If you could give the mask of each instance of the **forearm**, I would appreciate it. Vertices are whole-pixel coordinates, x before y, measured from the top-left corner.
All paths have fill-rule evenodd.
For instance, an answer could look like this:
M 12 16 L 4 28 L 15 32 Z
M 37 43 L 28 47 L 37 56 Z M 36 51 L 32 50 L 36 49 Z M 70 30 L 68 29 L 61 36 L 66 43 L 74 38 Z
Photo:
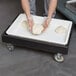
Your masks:
M 21 0 L 22 6 L 23 9 L 26 14 L 26 15 L 28 18 L 31 17 L 30 10 L 29 0 Z
M 51 18 L 52 17 L 54 12 L 55 12 L 57 4 L 57 0 L 50 0 L 48 12 L 48 18 Z

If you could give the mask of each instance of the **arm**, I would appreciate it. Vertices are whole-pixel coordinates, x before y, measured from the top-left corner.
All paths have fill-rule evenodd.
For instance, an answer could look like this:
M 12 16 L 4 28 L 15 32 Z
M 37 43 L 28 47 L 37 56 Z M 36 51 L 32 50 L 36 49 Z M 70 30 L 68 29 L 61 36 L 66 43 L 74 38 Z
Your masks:
M 29 0 L 21 0 L 22 6 L 23 9 L 26 14 L 27 17 L 30 17 L 31 16 L 30 11 Z
M 56 9 L 57 4 L 57 0 L 50 0 L 48 12 L 48 15 L 43 25 L 44 27 L 44 31 L 48 26 L 54 13 Z
M 32 31 L 32 27 L 34 23 L 33 24 L 33 20 L 30 13 L 30 9 L 29 0 L 21 0 L 22 6 L 23 9 L 27 17 L 27 19 L 30 31 Z
M 52 17 L 54 12 L 55 12 L 57 4 L 57 0 L 50 0 L 49 8 L 48 13 L 48 18 L 51 18 Z

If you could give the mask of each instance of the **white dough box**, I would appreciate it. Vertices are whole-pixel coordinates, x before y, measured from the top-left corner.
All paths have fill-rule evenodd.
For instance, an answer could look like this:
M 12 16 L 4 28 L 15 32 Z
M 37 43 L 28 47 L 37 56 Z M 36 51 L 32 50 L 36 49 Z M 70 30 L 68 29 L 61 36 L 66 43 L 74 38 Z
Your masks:
M 55 19 L 53 18 L 50 23 L 48 28 L 41 34 L 39 35 L 35 35 L 31 34 L 29 30 L 27 28 L 25 24 L 25 26 L 23 25 L 22 24 L 23 21 L 27 21 L 26 16 L 25 14 L 19 14 L 16 19 L 11 25 L 11 26 L 8 27 L 2 35 L 2 41 L 8 43 L 10 43 L 16 46 L 20 46 L 29 48 L 33 49 L 40 50 L 48 52 L 55 53 L 55 54 L 58 53 L 67 54 L 68 52 L 68 48 L 70 39 L 72 26 L 72 22 L 67 20 Z M 45 17 L 38 16 L 34 16 L 33 14 L 32 18 L 33 16 L 34 21 L 36 24 L 40 24 L 41 25 L 45 19 Z

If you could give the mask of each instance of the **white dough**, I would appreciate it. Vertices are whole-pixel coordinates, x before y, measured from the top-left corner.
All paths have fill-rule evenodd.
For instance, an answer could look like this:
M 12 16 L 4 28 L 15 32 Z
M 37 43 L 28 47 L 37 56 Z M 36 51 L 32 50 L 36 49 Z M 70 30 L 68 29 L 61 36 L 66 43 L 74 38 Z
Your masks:
M 33 26 L 32 30 L 32 34 L 33 34 L 37 35 L 42 33 L 43 29 L 44 29 L 42 25 L 35 23 Z M 21 24 L 25 29 L 29 29 L 27 21 L 23 21 Z
M 36 24 L 35 23 L 32 29 L 32 33 L 36 35 L 41 34 L 43 30 L 44 29 L 42 25 Z
M 28 28 L 28 24 L 27 21 L 23 21 L 21 24 L 21 26 L 22 26 L 27 29 Z
M 63 34 L 67 32 L 65 27 L 63 26 L 58 26 L 55 31 L 55 32 L 59 34 Z

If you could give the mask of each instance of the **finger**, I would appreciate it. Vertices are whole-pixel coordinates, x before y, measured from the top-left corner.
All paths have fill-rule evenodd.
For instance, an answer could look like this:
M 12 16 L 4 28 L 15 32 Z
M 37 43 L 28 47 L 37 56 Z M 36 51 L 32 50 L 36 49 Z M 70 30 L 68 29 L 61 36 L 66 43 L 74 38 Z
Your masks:
M 30 25 L 29 28 L 30 31 L 32 31 L 32 27 L 34 26 Z
M 29 27 L 30 32 L 31 31 L 31 27 Z
M 29 30 L 32 31 L 33 23 L 32 21 L 29 21 Z
M 48 27 L 43 27 L 45 28 L 41 31 L 44 32 L 47 28 Z

